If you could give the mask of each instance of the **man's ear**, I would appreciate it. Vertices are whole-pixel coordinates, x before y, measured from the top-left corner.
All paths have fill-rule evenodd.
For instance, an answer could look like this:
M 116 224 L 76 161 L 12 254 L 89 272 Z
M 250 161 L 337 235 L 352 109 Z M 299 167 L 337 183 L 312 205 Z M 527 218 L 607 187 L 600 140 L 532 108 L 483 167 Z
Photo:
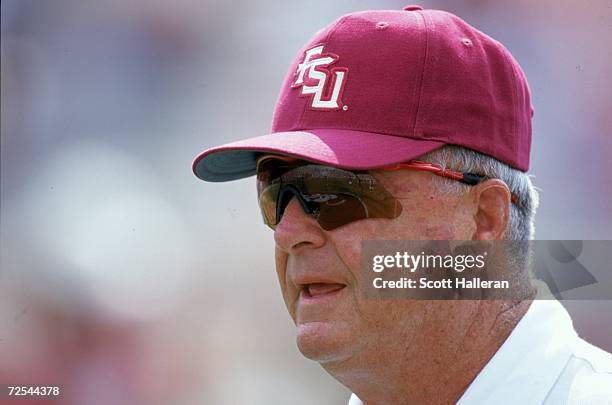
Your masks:
M 511 194 L 507 185 L 502 181 L 498 179 L 490 179 L 482 182 L 472 188 L 471 193 L 475 205 L 474 220 L 476 227 L 472 239 L 475 240 L 494 240 L 503 239 L 508 226 L 509 220 L 511 198 Z

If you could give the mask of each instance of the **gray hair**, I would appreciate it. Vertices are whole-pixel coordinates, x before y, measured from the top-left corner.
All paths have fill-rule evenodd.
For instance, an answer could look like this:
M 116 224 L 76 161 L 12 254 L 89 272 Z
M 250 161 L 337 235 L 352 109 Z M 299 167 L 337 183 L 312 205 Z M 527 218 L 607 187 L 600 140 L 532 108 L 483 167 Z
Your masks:
M 439 165 L 447 169 L 471 173 L 502 180 L 507 184 L 511 192 L 517 196 L 516 204 L 511 204 L 509 224 L 505 236 L 507 240 L 533 240 L 535 231 L 534 218 L 539 202 L 538 192 L 534 186 L 529 175 L 489 156 L 469 149 L 453 145 L 448 145 L 419 157 L 419 160 Z M 440 186 L 445 192 L 458 193 L 465 192 L 470 186 L 454 181 L 450 181 L 441 177 L 434 176 L 434 181 L 439 182 Z

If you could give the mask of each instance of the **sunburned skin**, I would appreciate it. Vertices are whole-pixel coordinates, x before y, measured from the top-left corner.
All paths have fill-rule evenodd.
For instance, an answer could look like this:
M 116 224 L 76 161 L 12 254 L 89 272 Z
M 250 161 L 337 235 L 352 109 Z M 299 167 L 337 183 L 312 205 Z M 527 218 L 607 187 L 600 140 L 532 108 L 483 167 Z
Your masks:
M 441 240 L 502 239 L 508 222 L 509 194 L 507 186 L 499 180 L 489 180 L 470 188 L 465 194 L 439 193 L 430 173 L 402 170 L 374 174 L 394 196 L 401 198 L 402 214 L 396 219 L 369 219 L 353 222 L 330 231 L 323 230 L 315 220 L 306 214 L 295 199 L 289 203 L 275 231 L 277 274 L 287 308 L 296 325 L 297 346 L 305 356 L 320 363 L 327 371 L 356 394 L 365 404 L 434 403 L 454 403 L 502 343 L 529 306 L 530 302 L 508 303 L 489 301 L 471 301 L 375 300 L 363 298 L 358 291 L 362 240 Z

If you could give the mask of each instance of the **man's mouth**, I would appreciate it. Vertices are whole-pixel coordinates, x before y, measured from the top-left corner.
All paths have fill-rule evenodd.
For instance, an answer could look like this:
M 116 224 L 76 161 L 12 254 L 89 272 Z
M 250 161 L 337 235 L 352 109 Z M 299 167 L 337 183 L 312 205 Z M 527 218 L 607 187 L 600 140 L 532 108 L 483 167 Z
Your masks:
M 311 298 L 315 298 L 319 297 L 328 296 L 334 293 L 338 292 L 343 289 L 347 285 L 336 283 L 312 283 L 303 285 L 302 292 L 306 297 Z

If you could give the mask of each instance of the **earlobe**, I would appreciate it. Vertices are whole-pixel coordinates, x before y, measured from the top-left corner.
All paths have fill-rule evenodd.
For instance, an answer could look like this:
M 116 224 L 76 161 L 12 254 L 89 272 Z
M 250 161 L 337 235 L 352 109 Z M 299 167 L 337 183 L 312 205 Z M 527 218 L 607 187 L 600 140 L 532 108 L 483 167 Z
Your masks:
M 504 238 L 509 223 L 510 203 L 511 195 L 508 186 L 502 181 L 498 179 L 490 179 L 479 184 L 472 189 L 476 209 L 474 215 L 474 219 L 476 227 L 472 240 L 496 240 Z

